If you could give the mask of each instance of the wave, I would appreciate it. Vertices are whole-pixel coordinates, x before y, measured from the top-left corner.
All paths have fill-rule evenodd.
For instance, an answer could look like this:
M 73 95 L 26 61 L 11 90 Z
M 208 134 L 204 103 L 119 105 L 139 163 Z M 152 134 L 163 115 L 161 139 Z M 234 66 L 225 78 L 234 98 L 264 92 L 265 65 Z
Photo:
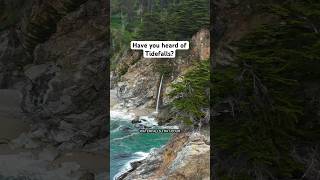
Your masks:
M 136 152 L 132 155 L 134 155 L 134 158 L 126 163 L 122 169 L 113 177 L 113 180 L 117 180 L 117 178 L 131 170 L 133 167 L 130 165 L 134 162 L 143 160 L 148 157 L 150 153 L 145 153 L 147 152 L 138 151 L 140 152 Z
M 114 129 L 109 132 L 113 133 L 118 132 L 120 131 L 122 127 L 125 127 L 121 125 L 120 125 Z
M 173 126 L 160 126 L 161 128 L 166 129 L 180 129 L 179 126 L 175 126 L 177 125 Z
M 134 155 L 142 157 L 144 157 L 144 158 L 148 156 L 150 154 L 145 152 L 139 151 L 139 152 L 135 152 Z
M 140 116 L 139 119 L 141 122 L 142 123 L 138 123 L 148 127 L 157 126 L 158 126 L 158 123 L 154 117 L 145 116 Z
M 138 134 L 140 133 L 132 133 L 132 134 L 118 138 L 111 139 L 111 142 L 125 139 Z

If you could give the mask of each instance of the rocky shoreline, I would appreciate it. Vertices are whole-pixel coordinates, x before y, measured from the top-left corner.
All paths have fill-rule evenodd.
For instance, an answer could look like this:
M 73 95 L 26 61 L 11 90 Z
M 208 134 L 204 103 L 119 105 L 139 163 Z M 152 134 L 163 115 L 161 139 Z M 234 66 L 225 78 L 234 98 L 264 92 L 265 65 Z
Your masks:
M 164 147 L 154 150 L 143 160 L 134 161 L 130 163 L 131 167 L 127 172 L 125 172 L 118 177 L 117 180 L 144 179 L 165 179 L 172 180 L 199 179 L 210 180 L 210 143 L 207 138 L 199 133 L 195 132 L 193 133 L 183 133 L 175 135 Z
M 142 160 L 138 160 L 136 161 L 130 162 L 131 169 L 126 172 L 122 174 L 118 177 L 117 176 L 116 180 L 121 180 L 128 176 L 131 172 L 135 171 L 143 162 Z

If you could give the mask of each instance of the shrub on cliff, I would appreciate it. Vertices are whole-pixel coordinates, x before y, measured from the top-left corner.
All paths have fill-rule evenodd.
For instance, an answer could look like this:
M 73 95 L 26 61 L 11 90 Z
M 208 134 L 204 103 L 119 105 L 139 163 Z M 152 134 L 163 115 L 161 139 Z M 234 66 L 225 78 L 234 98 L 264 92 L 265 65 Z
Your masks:
M 209 107 L 209 97 L 210 75 L 209 60 L 204 60 L 206 61 L 201 61 L 196 64 L 183 76 L 181 81 L 172 84 L 173 91 L 168 95 L 172 98 L 174 98 L 172 105 L 178 112 L 177 118 L 190 125 L 198 126 L 201 119 L 205 118 L 205 112 Z

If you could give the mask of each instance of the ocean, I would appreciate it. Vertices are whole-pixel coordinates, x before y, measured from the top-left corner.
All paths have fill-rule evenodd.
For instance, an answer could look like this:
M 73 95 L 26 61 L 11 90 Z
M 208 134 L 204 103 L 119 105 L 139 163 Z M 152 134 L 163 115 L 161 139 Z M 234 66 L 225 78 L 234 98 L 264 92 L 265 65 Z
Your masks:
M 134 116 L 131 114 L 127 114 L 117 111 L 111 111 L 111 118 L 110 129 L 111 133 L 110 140 L 110 168 L 110 179 L 114 179 L 131 168 L 130 162 L 142 159 L 144 159 L 153 148 L 159 148 L 166 144 L 172 135 L 168 133 L 166 134 L 146 134 L 138 132 L 139 128 L 135 127 L 137 125 L 130 123 Z M 158 128 L 156 123 L 153 118 L 145 117 L 140 117 L 140 119 L 143 119 L 143 123 L 149 127 L 151 126 L 155 128 Z

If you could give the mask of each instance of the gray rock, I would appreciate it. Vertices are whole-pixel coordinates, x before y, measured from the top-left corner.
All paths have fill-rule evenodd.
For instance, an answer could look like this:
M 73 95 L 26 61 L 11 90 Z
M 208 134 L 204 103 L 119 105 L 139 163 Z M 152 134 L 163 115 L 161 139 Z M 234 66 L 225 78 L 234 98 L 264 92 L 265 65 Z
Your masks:
M 21 148 L 34 149 L 39 147 L 40 146 L 39 143 L 35 142 L 30 136 L 24 133 L 22 134 L 17 138 L 13 140 L 12 141 L 12 146 L 15 148 Z
M 95 176 L 95 180 L 105 180 L 110 178 L 110 176 L 108 172 L 102 172 L 104 173 L 100 173 Z
M 138 116 L 134 118 L 131 122 L 133 124 L 141 123 L 139 116 Z
M 50 64 L 42 64 L 40 65 L 30 66 L 29 68 L 25 70 L 25 74 L 29 79 L 33 81 L 45 74 L 46 74 L 49 69 Z
M 95 180 L 95 174 L 91 172 L 87 171 L 85 172 L 81 175 L 81 176 L 79 180 Z
M 71 131 L 75 129 L 74 125 L 65 121 L 61 121 L 59 127 L 59 129 L 69 131 Z
M 43 151 L 39 153 L 39 159 L 48 161 L 52 161 L 56 159 L 56 158 L 59 154 L 59 152 L 54 148 L 44 148 L 46 149 L 42 150 Z
M 210 180 L 210 146 L 204 142 L 205 137 L 198 133 L 186 133 L 184 134 L 179 134 L 169 141 L 167 145 L 161 148 L 157 149 L 152 152 L 139 164 L 135 164 L 131 170 L 124 174 L 121 178 L 125 180 L 136 179 L 201 179 Z M 154 173 L 159 172 L 161 173 Z
M 28 50 L 33 51 L 33 62 L 24 67 L 24 72 L 25 81 L 20 85 L 23 97 L 21 105 L 24 112 L 32 116 L 33 124 L 40 127 L 42 122 L 46 122 L 47 126 L 45 128 L 54 131 L 49 133 L 39 131 L 33 132 L 33 136 L 47 142 L 51 141 L 56 144 L 70 141 L 71 137 L 78 136 L 84 139 L 84 136 L 73 133 L 74 129 L 81 131 L 87 131 L 90 135 L 86 136 L 87 139 L 96 139 L 103 138 L 102 135 L 107 133 L 107 129 L 101 127 L 106 124 L 105 119 L 107 112 L 107 107 L 105 90 L 107 85 L 106 68 L 106 64 L 105 60 L 108 52 L 106 52 L 107 43 L 101 35 L 106 32 L 107 28 L 103 23 L 106 15 L 103 9 L 104 7 L 100 1 L 90 0 L 83 5 L 84 1 L 78 2 L 74 2 L 70 0 L 65 1 L 75 5 L 80 9 L 70 9 L 63 13 L 63 18 L 56 24 L 57 28 L 55 32 L 43 32 L 51 38 L 45 36 L 38 39 L 33 39 L 29 37 L 34 36 L 38 38 L 37 32 L 42 32 L 43 28 L 35 27 L 34 32 L 25 32 L 26 37 L 23 41 Z M 35 12 L 34 19 L 40 18 L 40 14 L 44 12 L 43 20 L 41 26 L 46 26 L 47 21 L 50 16 L 51 11 L 45 12 L 46 6 L 42 6 L 44 2 L 39 2 L 40 4 L 33 7 Z M 8 63 L 4 63 L 0 57 L 0 69 L 5 68 Z M 53 2 L 49 6 L 55 7 L 60 11 L 62 7 L 56 7 L 60 4 Z M 4 39 L 4 46 L 9 46 L 11 39 Z M 6 56 L 11 56 L 15 49 L 9 52 L 5 52 Z M 6 79 L 7 75 L 0 73 L 0 79 Z M 91 16 L 87 16 L 87 9 L 90 9 Z M 59 5 L 64 6 L 65 0 Z M 52 27 L 47 26 L 48 30 Z M 85 17 L 85 24 L 83 20 Z M 0 46 L 0 53 L 2 49 Z M 45 140 L 47 134 L 49 134 Z
M 39 128 L 34 131 L 30 133 L 30 136 L 31 138 L 40 139 L 45 137 L 48 131 L 46 130 L 48 129 L 43 128 Z
M 50 133 L 53 139 L 54 140 L 59 143 L 70 141 L 71 139 L 75 134 L 75 133 L 71 131 L 59 130 L 52 130 Z
M 59 147 L 58 145 L 58 150 L 63 151 L 69 151 L 75 149 L 76 147 L 80 147 L 75 143 L 73 142 L 66 142 L 62 143 Z

